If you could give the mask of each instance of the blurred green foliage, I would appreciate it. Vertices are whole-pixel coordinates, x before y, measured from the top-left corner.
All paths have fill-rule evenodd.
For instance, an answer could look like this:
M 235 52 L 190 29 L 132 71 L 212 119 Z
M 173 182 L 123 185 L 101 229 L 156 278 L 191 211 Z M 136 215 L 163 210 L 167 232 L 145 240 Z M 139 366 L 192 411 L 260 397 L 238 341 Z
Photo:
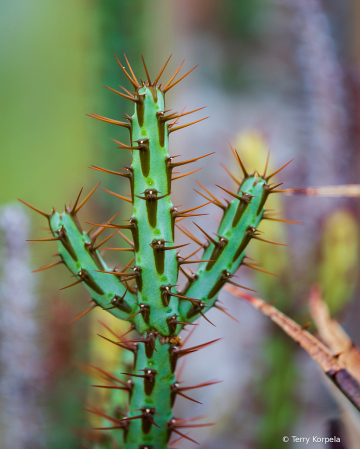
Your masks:
M 82 0 L 55 2 L 40 0 L 30 0 L 26 2 L 14 1 L 2 6 L 0 18 L 0 39 L 7 44 L 0 47 L 2 66 L 0 82 L 1 107 L 0 126 L 1 145 L 0 174 L 4 188 L 0 191 L 0 202 L 7 202 L 19 196 L 30 200 L 49 211 L 51 204 L 61 203 L 74 195 L 74 187 L 86 181 L 86 165 L 90 160 L 92 145 L 86 117 L 92 97 L 92 84 L 98 72 L 94 70 L 96 58 L 98 37 L 94 8 Z
M 220 10 L 222 12 L 223 20 L 222 22 L 224 27 L 226 27 L 225 32 L 231 36 L 242 40 L 240 41 L 248 40 L 252 40 L 256 39 L 258 35 L 259 17 L 263 10 L 264 6 L 264 0 L 228 0 Z
M 358 223 L 354 216 L 350 211 L 344 210 L 336 210 L 326 218 L 324 225 L 323 234 L 321 244 L 321 257 L 318 277 L 323 290 L 323 296 L 330 309 L 332 315 L 336 315 L 353 297 L 357 283 L 357 274 L 359 270 L 359 228 Z
M 0 175 L 2 182 L 0 193 L 0 203 L 11 201 L 19 197 L 46 211 L 50 211 L 53 205 L 61 209 L 65 202 L 74 201 L 81 187 L 88 191 L 98 179 L 98 173 L 86 168 L 91 164 L 104 166 L 108 160 L 114 170 L 114 158 L 122 166 L 124 155 L 118 152 L 114 157 L 114 144 L 109 152 L 109 136 L 119 138 L 114 127 L 103 125 L 85 115 L 92 112 L 120 118 L 127 109 L 121 98 L 106 91 L 101 85 L 108 84 L 115 88 L 124 80 L 113 55 L 130 50 L 136 54 L 138 61 L 143 35 L 131 32 L 143 2 L 112 2 L 77 0 L 54 1 L 32 0 L 25 1 L 1 2 L 0 27 L 0 40 L 5 44 L 0 47 L 2 66 L 0 73 L 0 95 L 2 107 L 0 111 Z M 77 438 L 73 431 L 84 423 L 84 414 L 81 409 L 85 392 L 83 378 L 73 368 L 65 375 L 59 374 L 56 385 L 46 395 L 43 402 L 48 411 L 46 444 L 54 449 L 75 446 Z M 52 300 L 58 288 L 66 284 L 67 279 L 63 269 L 38 273 L 39 290 Z M 54 249 L 52 245 L 40 243 L 35 253 L 35 267 L 46 264 Z M 105 219 L 107 194 L 96 192 L 98 204 L 96 214 L 99 220 Z M 86 338 L 72 342 L 78 359 L 86 359 Z M 76 296 L 78 300 L 73 311 L 84 308 L 82 293 L 74 290 L 62 293 L 62 300 Z M 36 229 L 45 225 L 44 218 L 31 212 L 31 219 Z M 34 239 L 46 237 L 42 230 L 33 230 Z M 93 201 L 87 207 L 82 218 L 95 206 Z
M 258 445 L 263 449 L 273 449 L 278 448 L 283 436 L 288 434 L 295 427 L 299 412 L 298 406 L 295 399 L 295 393 L 299 379 L 298 367 L 295 362 L 296 344 L 287 338 L 281 330 L 277 329 L 273 329 L 267 336 L 267 338 L 262 347 L 262 354 L 265 360 L 266 365 L 266 379 L 262 378 L 258 386 L 258 397 L 261 401 L 262 407 L 262 411 L 257 427 Z

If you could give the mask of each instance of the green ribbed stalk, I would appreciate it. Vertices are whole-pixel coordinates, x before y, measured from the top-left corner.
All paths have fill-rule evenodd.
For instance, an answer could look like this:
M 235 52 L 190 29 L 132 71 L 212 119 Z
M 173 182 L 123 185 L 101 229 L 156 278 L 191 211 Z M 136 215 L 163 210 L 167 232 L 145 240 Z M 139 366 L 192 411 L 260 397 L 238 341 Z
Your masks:
M 137 419 L 132 421 L 126 434 L 126 448 L 136 448 L 142 445 L 160 449 L 167 448 L 167 442 L 169 437 L 168 424 L 172 418 L 171 387 L 175 382 L 175 377 L 171 367 L 169 352 L 171 345 L 167 343 L 162 344 L 156 339 L 155 351 L 150 345 L 141 344 L 138 349 L 134 374 L 144 374 L 145 378 L 132 377 L 133 383 L 132 395 L 130 402 L 130 410 L 129 417 L 143 415 L 142 419 Z
M 263 206 L 269 193 L 268 186 L 265 179 L 255 176 L 246 175 L 240 186 L 237 195 L 242 199 L 234 199 L 230 206 L 226 208 L 217 233 L 216 243 L 209 241 L 202 259 L 216 261 L 200 265 L 196 274 L 185 290 L 187 296 L 201 299 L 204 304 L 200 309 L 205 311 L 214 305 L 221 289 L 230 279 L 244 261 L 246 248 L 251 239 L 256 237 L 256 230 L 263 216 L 264 210 Z M 183 302 L 181 306 L 181 312 L 183 319 L 192 321 L 199 318 L 198 306 Z
M 170 183 L 171 171 L 168 166 L 169 156 L 167 123 L 163 120 L 165 108 L 164 95 L 159 88 L 143 86 L 138 92 L 139 99 L 132 117 L 132 146 L 138 145 L 141 150 L 134 151 L 132 167 L 134 188 L 133 201 L 134 208 L 133 215 L 135 242 L 135 266 L 139 268 L 137 280 L 139 305 L 144 307 L 144 313 L 138 314 L 135 321 L 138 332 L 142 334 L 149 329 L 154 329 L 161 335 L 171 335 L 167 319 L 172 316 L 178 314 L 178 298 L 163 299 L 162 289 L 169 284 L 174 286 L 177 282 L 178 266 L 176 258 L 176 250 L 165 250 L 164 248 L 173 246 L 174 239 L 173 220 L 171 211 L 173 207 L 170 198 Z
M 110 432 L 122 449 L 167 449 L 170 434 L 185 435 L 187 425 L 185 420 L 174 419 L 171 410 L 176 396 L 187 389 L 177 384 L 174 374 L 178 358 L 202 348 L 211 342 L 192 349 L 181 349 L 181 339 L 177 337 L 183 326 L 189 324 L 215 305 L 220 290 L 227 282 L 234 284 L 232 278 L 239 266 L 244 263 L 245 251 L 252 238 L 262 239 L 256 229 L 264 215 L 264 205 L 268 196 L 276 188 L 267 183 L 272 175 L 247 174 L 235 149 L 234 153 L 244 173 L 244 178 L 236 195 L 229 192 L 235 199 L 226 206 L 213 196 L 210 200 L 222 209 L 224 214 L 215 239 L 205 231 L 206 241 L 203 260 L 196 274 L 190 275 L 180 267 L 186 260 L 178 254 L 174 242 L 174 226 L 177 217 L 192 217 L 191 210 L 181 213 L 174 208 L 170 200 L 172 169 L 176 166 L 188 164 L 194 160 L 174 163 L 169 154 L 169 133 L 182 127 L 168 126 L 167 121 L 182 117 L 175 114 L 165 115 L 165 92 L 178 82 L 173 79 L 164 87 L 157 85 L 158 77 L 152 84 L 147 73 L 148 82 L 139 85 L 130 68 L 131 76 L 122 68 L 136 91 L 124 95 L 135 103 L 134 115 L 126 123 L 93 115 L 97 119 L 130 129 L 130 146 L 120 143 L 120 147 L 132 150 L 134 160 L 126 173 L 114 173 L 130 179 L 133 214 L 130 219 L 114 223 L 115 217 L 106 223 L 97 225 L 98 229 L 91 237 L 81 229 L 77 215 L 85 201 L 79 205 L 77 200 L 74 207 L 60 214 L 54 211 L 49 215 L 37 210 L 49 219 L 53 237 L 58 242 L 60 262 L 67 266 L 79 283 L 83 283 L 90 292 L 94 306 L 99 306 L 121 319 L 131 322 L 138 333 L 137 337 L 118 337 L 114 343 L 133 352 L 135 356 L 134 372 L 124 373 L 125 379 L 114 378 L 111 373 L 103 373 L 105 380 L 115 393 L 105 414 L 95 408 L 89 411 L 103 417 L 109 423 Z M 134 264 L 130 273 L 127 266 L 120 269 L 109 269 L 100 255 L 95 242 L 101 232 L 109 227 L 115 235 L 120 228 L 131 231 L 133 239 Z M 130 394 L 129 411 L 116 409 L 116 385 Z M 176 288 L 180 268 L 190 281 L 181 293 Z M 106 429 L 102 429 L 104 449 L 109 447 L 110 441 L 106 436 Z M 119 198 L 127 199 L 126 193 Z
M 75 215 L 68 210 L 61 214 L 54 212 L 50 218 L 50 225 L 56 239 L 58 239 L 58 248 L 61 259 L 73 274 L 77 276 L 78 280 L 82 279 L 84 284 L 90 293 L 94 303 L 104 308 L 110 307 L 113 300 L 122 297 L 125 293 L 126 288 L 117 277 L 106 274 L 98 271 L 109 271 L 109 269 L 97 250 L 94 249 L 91 238 L 85 232 L 80 229 Z M 118 307 L 110 310 L 112 314 L 121 319 L 126 319 L 136 302 L 135 296 L 131 292 L 126 292 L 126 301 L 120 301 Z

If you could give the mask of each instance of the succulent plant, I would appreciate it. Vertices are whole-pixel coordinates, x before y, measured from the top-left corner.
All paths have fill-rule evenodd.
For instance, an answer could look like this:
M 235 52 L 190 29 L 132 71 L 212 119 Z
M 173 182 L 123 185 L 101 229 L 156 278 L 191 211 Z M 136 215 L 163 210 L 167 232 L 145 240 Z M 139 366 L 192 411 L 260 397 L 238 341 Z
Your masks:
M 70 286 L 82 283 L 91 295 L 93 305 L 79 316 L 98 306 L 119 318 L 131 322 L 130 331 L 110 342 L 134 353 L 134 368 L 122 379 L 97 367 L 108 382 L 101 387 L 112 389 L 115 398 L 119 389 L 129 393 L 129 411 L 120 410 L 114 401 L 106 412 L 92 406 L 89 411 L 104 418 L 110 425 L 99 430 L 103 435 L 104 447 L 120 447 L 124 449 L 168 449 L 170 437 L 193 440 L 186 432 L 190 428 L 208 426 L 214 423 L 196 424 L 196 418 L 182 419 L 173 416 L 172 408 L 178 395 L 196 402 L 188 395 L 191 390 L 208 386 L 216 382 L 207 381 L 191 386 L 180 385 L 176 379 L 177 360 L 218 341 L 214 340 L 197 346 L 184 348 L 186 342 L 179 337 L 180 331 L 202 317 L 209 321 L 205 314 L 213 306 L 227 313 L 218 301 L 219 292 L 227 284 L 246 289 L 234 281 L 234 275 L 241 265 L 264 271 L 246 258 L 246 248 L 253 239 L 279 244 L 265 239 L 256 228 L 263 219 L 283 221 L 270 215 L 264 208 L 268 195 L 282 191 L 268 181 L 287 164 L 270 174 L 267 173 L 268 157 L 261 172 L 248 173 L 235 149 L 230 147 L 243 173 L 243 180 L 238 180 L 228 171 L 238 185 L 236 193 L 217 186 L 232 197 L 232 201 L 223 202 L 201 184 L 203 191 L 197 193 L 207 201 L 202 205 L 181 211 L 171 203 L 171 191 L 179 184 L 172 181 L 194 173 L 196 169 L 180 176 L 172 173 L 174 169 L 195 162 L 209 154 L 182 161 L 169 153 L 169 137 L 171 133 L 201 121 L 202 119 L 183 125 L 176 124 L 180 118 L 199 110 L 179 114 L 166 111 L 164 96 L 194 69 L 177 79 L 182 64 L 166 84 L 158 84 L 170 58 L 152 82 L 143 59 L 147 80 L 139 83 L 125 56 L 128 70 L 118 61 L 120 68 L 132 85 L 133 92 L 123 88 L 124 92 L 109 89 L 134 103 L 134 114 L 125 122 L 92 114 L 93 118 L 129 129 L 130 144 L 114 141 L 121 148 L 132 153 L 132 164 L 121 173 L 93 166 L 97 170 L 127 178 L 130 185 L 131 196 L 110 192 L 120 199 L 132 203 L 134 214 L 127 220 L 117 223 L 117 214 L 102 224 L 90 223 L 98 229 L 91 235 L 83 230 L 78 219 L 78 214 L 97 186 L 80 202 L 81 191 L 73 205 L 60 213 L 53 209 L 50 215 L 22 201 L 47 218 L 53 236 L 39 241 L 57 241 L 59 260 L 40 269 L 64 264 L 77 279 Z M 213 203 L 223 212 L 217 233 L 213 236 L 207 230 L 194 223 L 205 238 L 205 243 L 176 221 L 200 215 L 197 210 Z M 106 249 L 133 252 L 134 258 L 121 269 L 108 267 L 98 250 L 115 234 L 120 234 L 130 247 Z M 184 257 L 177 251 L 186 245 L 175 245 L 176 227 L 198 246 L 197 250 Z M 188 279 L 183 289 L 178 289 L 178 280 L 180 271 Z M 109 228 L 112 233 L 98 244 L 99 236 Z M 200 264 L 196 272 L 185 270 L 187 264 Z M 123 234 L 124 229 L 132 233 L 132 242 Z M 202 249 L 203 255 L 201 260 L 192 257 Z

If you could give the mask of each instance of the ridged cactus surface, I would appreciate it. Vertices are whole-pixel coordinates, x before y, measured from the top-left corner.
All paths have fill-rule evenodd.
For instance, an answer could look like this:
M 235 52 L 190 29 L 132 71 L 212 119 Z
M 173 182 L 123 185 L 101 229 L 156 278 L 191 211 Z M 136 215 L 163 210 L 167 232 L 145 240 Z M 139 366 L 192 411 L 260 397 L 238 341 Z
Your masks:
M 239 186 L 235 193 L 218 186 L 221 192 L 230 195 L 231 201 L 222 202 L 205 188 L 199 195 L 207 201 L 193 209 L 179 210 L 171 203 L 171 192 L 177 185 L 173 180 L 180 177 L 173 173 L 173 169 L 197 161 L 208 154 L 184 162 L 169 152 L 169 134 L 202 120 L 178 126 L 179 118 L 199 110 L 179 114 L 167 112 L 165 104 L 165 94 L 190 72 L 176 80 L 180 67 L 166 85 L 158 84 L 167 62 L 153 82 L 144 63 L 147 81 L 139 83 L 129 64 L 126 70 L 118 60 L 122 70 L 132 85 L 131 90 L 112 91 L 134 103 L 134 114 L 124 122 L 92 114 L 93 118 L 129 129 L 130 144 L 115 141 L 120 148 L 131 151 L 133 156 L 132 164 L 122 173 L 96 167 L 94 169 L 128 178 L 131 192 L 110 193 L 133 204 L 133 215 L 122 220 L 116 215 L 106 222 L 90 224 L 97 228 L 93 234 L 83 231 L 78 220 L 78 213 L 95 189 L 80 203 L 80 193 L 74 205 L 59 213 L 54 210 L 49 214 L 30 206 L 48 218 L 53 236 L 44 241 L 57 241 L 59 260 L 42 269 L 64 263 L 76 279 L 71 285 L 82 283 L 91 295 L 92 305 L 86 312 L 95 307 L 101 307 L 118 318 L 130 322 L 132 335 L 115 335 L 111 342 L 134 353 L 134 369 L 120 378 L 98 368 L 105 379 L 104 387 L 114 391 L 123 390 L 129 394 L 129 410 L 122 410 L 111 401 L 111 407 L 105 411 L 92 406 L 88 411 L 102 417 L 108 424 L 93 432 L 94 436 L 87 444 L 94 448 L 151 449 L 169 449 L 169 441 L 184 438 L 195 442 L 188 433 L 189 429 L 213 424 L 197 424 L 196 418 L 182 419 L 173 417 L 172 408 L 177 395 L 198 402 L 187 395 L 189 390 L 207 386 L 217 382 L 203 382 L 193 386 L 179 384 L 176 377 L 176 367 L 179 359 L 214 342 L 209 342 L 187 349 L 178 334 L 185 326 L 194 326 L 194 321 L 205 316 L 206 312 L 213 306 L 227 313 L 218 302 L 219 292 L 226 283 L 241 287 L 233 278 L 240 265 L 262 270 L 245 259 L 246 248 L 253 238 L 268 242 L 256 228 L 263 219 L 278 220 L 266 214 L 265 203 L 270 193 L 281 192 L 268 182 L 280 169 L 270 175 L 266 174 L 267 160 L 261 172 L 247 173 L 236 150 L 231 148 L 243 172 L 243 180 L 238 180 L 230 174 Z M 217 233 L 213 234 L 195 224 L 205 239 L 200 240 L 176 221 L 199 215 L 198 209 L 211 203 L 219 207 L 223 213 Z M 135 257 L 122 269 L 108 267 L 98 251 L 114 234 L 119 234 L 130 244 L 128 248 L 107 248 L 116 251 L 131 251 Z M 175 245 L 175 232 L 177 227 L 192 241 L 198 244 L 198 250 L 187 256 L 181 256 L 178 250 L 186 245 Z M 187 277 L 187 284 L 179 290 L 178 280 L 180 271 Z M 99 244 L 99 236 L 107 228 L 112 233 Z M 200 265 L 196 272 L 187 269 L 186 265 L 196 263 Z M 194 256 L 200 249 L 204 251 L 201 261 Z M 131 242 L 122 231 L 129 230 L 132 236 Z

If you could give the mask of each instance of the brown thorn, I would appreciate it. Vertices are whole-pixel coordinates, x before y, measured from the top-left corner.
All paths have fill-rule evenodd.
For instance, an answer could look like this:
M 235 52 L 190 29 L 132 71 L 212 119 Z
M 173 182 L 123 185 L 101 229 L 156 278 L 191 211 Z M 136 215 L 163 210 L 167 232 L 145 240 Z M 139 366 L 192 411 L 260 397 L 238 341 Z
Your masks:
M 114 55 L 116 60 L 126 76 L 133 86 L 133 87 L 137 88 L 138 86 L 135 82 L 130 76 L 127 72 L 126 70 L 122 65 L 119 60 L 116 56 L 117 55 Z
M 143 418 L 143 414 L 141 415 L 140 415 L 132 417 L 127 417 L 127 416 L 122 419 L 121 420 L 121 421 L 125 421 L 139 419 Z
M 117 176 L 129 177 L 129 175 L 125 173 L 122 173 L 106 169 L 92 165 L 88 168 L 103 172 L 111 174 L 119 175 Z
M 184 346 L 189 340 L 194 333 L 196 329 L 197 328 L 192 328 L 192 329 L 186 337 L 182 343 L 182 346 Z M 180 374 L 177 374 L 178 379 L 180 376 Z
M 276 245 L 283 246 L 287 246 L 289 245 L 280 243 L 265 239 L 259 237 L 255 235 L 251 237 L 257 240 L 265 242 Z
M 189 231 L 185 228 L 177 225 L 175 226 L 189 238 L 199 245 L 199 246 L 203 247 L 205 245 L 200 241 Z
M 187 127 L 200 122 L 209 118 L 209 116 L 204 118 L 203 118 L 193 122 L 175 127 L 172 127 L 169 131 L 168 130 L 169 134 L 173 132 Z
M 100 388 L 108 389 L 112 389 L 128 391 L 129 389 L 126 387 L 120 387 L 116 385 L 91 385 L 91 387 Z
M 192 223 L 204 234 L 206 238 L 216 246 L 218 245 L 218 242 L 210 236 L 198 225 L 194 222 Z
M 228 174 L 234 181 L 235 182 L 239 185 L 241 184 L 241 181 L 237 179 L 223 163 L 220 163 L 220 164 Z
M 147 67 L 144 60 L 143 56 L 141 54 L 141 58 L 143 63 L 147 78 L 149 85 L 150 86 L 152 84 L 150 78 Z
M 292 159 L 286 163 L 278 169 L 271 174 L 266 177 L 267 182 L 268 181 L 274 176 L 282 170 L 294 160 L 295 159 Z
M 213 198 L 215 204 L 224 209 L 225 207 L 218 199 L 218 198 L 213 195 L 207 188 L 198 181 L 196 181 L 197 184 L 206 191 L 208 195 L 210 195 L 211 198 Z
M 60 237 L 53 237 L 53 238 L 37 239 L 29 239 L 25 241 L 34 241 L 39 242 L 44 241 L 48 242 L 46 241 L 55 241 L 60 240 Z
M 130 265 L 135 261 L 135 257 L 133 257 L 129 263 L 125 266 L 124 265 L 124 269 L 123 267 L 124 271 L 129 268 L 130 268 Z
M 92 249 L 97 250 L 105 243 L 114 235 L 117 233 L 117 230 L 116 230 L 106 238 L 100 243 L 96 245 L 96 246 Z
M 216 425 L 216 423 L 206 423 L 202 424 L 198 424 L 184 425 L 179 425 L 175 427 L 177 428 L 198 428 L 212 426 Z
M 74 213 L 76 214 L 84 205 L 92 195 L 98 187 L 99 186 L 101 182 L 99 182 L 90 192 L 85 198 L 76 208 Z
M 58 290 L 63 290 L 69 288 L 78 284 L 84 281 L 82 280 L 84 279 L 78 279 L 77 281 L 67 286 L 60 289 Z
M 92 241 L 92 242 L 96 242 L 95 241 L 100 234 L 106 229 L 103 225 L 98 225 L 100 226 L 98 230 L 90 237 Z M 119 215 L 120 211 L 119 211 L 109 220 L 108 220 L 106 224 L 109 224 Z M 105 226 L 105 223 L 104 224 Z
M 32 271 L 32 273 L 34 273 L 39 272 L 52 267 L 63 263 L 65 262 L 61 259 L 61 260 L 55 262 L 42 267 L 36 270 Z
M 81 195 L 83 190 L 83 188 L 81 188 L 81 189 L 76 200 L 72 209 L 70 213 L 70 214 L 74 216 L 75 215 L 77 206 Z M 70 209 L 70 206 L 69 207 Z
M 193 252 L 187 256 L 183 258 L 181 258 L 185 261 L 194 255 L 199 251 L 205 247 L 205 244 L 201 246 Z
M 182 435 L 181 437 L 179 437 L 169 443 L 168 444 L 170 449 L 177 449 L 173 446 L 175 445 L 183 439 Z
M 88 408 L 84 408 L 84 410 L 89 412 L 90 413 L 100 416 L 108 420 L 113 423 L 117 424 L 121 421 L 117 419 L 105 414 L 98 409 L 93 410 Z
M 204 404 L 192 398 L 179 391 L 178 393 L 177 391 L 177 394 L 189 400 L 202 405 Z
M 184 214 L 181 212 L 180 212 L 176 214 L 176 217 L 179 218 L 196 217 L 199 216 L 206 216 L 210 214 Z
M 256 290 L 251 289 L 236 283 L 228 279 L 227 278 L 226 282 L 238 287 L 251 291 L 256 292 Z
M 138 86 L 139 84 L 139 83 L 135 75 L 127 58 L 124 52 L 124 55 L 125 59 L 130 71 L 134 81 Z
M 200 299 L 192 298 L 185 296 L 177 294 L 172 293 L 169 295 L 185 300 L 196 303 L 203 302 Z
M 166 247 L 162 248 L 163 251 L 170 250 L 172 250 L 184 247 L 189 245 L 191 243 L 187 243 L 185 244 L 179 245 L 171 247 Z
M 132 203 L 132 200 L 119 194 L 112 192 L 106 189 L 102 188 L 102 190 L 115 196 L 128 202 Z
M 122 337 L 117 334 L 106 324 L 100 320 L 98 320 L 101 325 L 110 333 L 115 337 L 119 339 L 120 340 L 122 340 Z
M 88 364 L 88 366 L 89 366 L 96 370 L 102 374 L 106 376 L 110 379 L 127 387 L 129 387 L 129 385 L 125 382 L 109 373 L 100 368 L 95 366 L 91 364 Z
M 194 162 L 205 157 L 207 157 L 213 154 L 215 154 L 215 152 L 214 152 L 198 157 L 188 160 L 175 163 L 171 163 L 171 167 L 173 168 L 176 167 L 190 163 Z
M 185 59 L 184 59 L 177 70 L 176 71 L 169 81 L 165 86 L 164 89 L 166 89 L 168 85 L 170 85 L 175 78 L 178 73 L 180 70 L 185 61 Z
M 240 324 L 240 321 L 239 321 L 229 313 L 226 310 L 226 309 L 216 304 L 214 304 L 214 307 L 221 311 L 225 314 L 230 318 Z
M 185 322 L 176 320 L 177 321 L 173 321 L 173 323 L 178 324 L 180 324 L 184 326 L 190 325 L 193 326 L 198 326 L 198 324 L 196 323 Z
M 143 312 L 142 311 L 141 308 L 139 311 L 130 316 L 125 319 L 125 321 L 130 319 L 139 314 Z
M 191 276 L 187 273 L 185 271 L 181 266 L 179 266 L 179 270 L 185 275 L 188 280 L 192 280 Z
M 208 322 L 215 327 L 217 326 L 209 320 L 201 310 L 198 312 L 207 322 Z
M 302 193 L 306 192 L 307 189 L 285 189 L 283 190 L 272 190 L 271 193 L 287 193 L 298 192 L 302 192 Z
M 130 100 L 134 102 L 138 102 L 138 101 L 135 97 L 127 95 L 124 94 L 114 89 L 109 87 L 109 86 L 104 85 L 103 87 L 104 87 L 113 92 L 117 94 L 126 99 Z
M 192 171 L 185 174 L 184 174 L 174 177 L 171 178 L 171 181 L 185 177 L 199 171 L 203 169 L 203 167 Z
M 44 217 L 49 218 L 51 215 L 52 214 L 48 214 L 39 209 L 34 206 L 31 205 L 25 201 L 19 198 L 18 199 L 19 201 L 33 210 L 44 216 Z
M 184 438 L 198 445 L 201 445 L 198 442 L 188 436 L 177 430 L 173 427 L 171 427 L 171 430 L 182 437 L 183 438 Z
M 194 70 L 199 66 L 197 64 L 194 68 L 189 71 L 184 75 L 176 81 L 171 84 L 167 83 L 168 84 L 164 87 L 163 92 L 166 93 L 169 89 L 173 88 L 173 87 L 187 76 Z
M 218 205 L 216 201 L 212 200 L 208 197 L 195 189 L 194 190 L 194 191 L 210 202 L 211 202 L 216 205 Z M 219 207 L 221 207 L 220 205 Z
M 177 119 L 188 115 L 201 110 L 207 107 L 205 106 L 191 111 L 185 112 L 187 113 L 182 112 L 179 114 L 177 114 L 175 113 L 168 116 L 163 117 L 163 120 L 171 120 L 176 118 Z M 184 111 L 185 107 L 183 110 Z
M 184 391 L 194 389 L 202 388 L 204 387 L 209 386 L 220 383 L 223 381 L 219 381 L 215 380 L 213 381 L 209 381 L 195 385 L 186 387 L 179 387 L 179 391 Z
M 243 172 L 245 178 L 249 176 L 247 171 L 246 170 L 244 165 L 241 160 L 239 155 L 232 145 L 233 144 L 229 143 L 232 151 L 240 166 Z
M 126 375 L 130 377 L 144 378 L 145 380 L 147 377 L 146 373 L 145 375 L 136 374 L 124 372 L 120 374 Z
M 284 183 L 279 183 L 275 185 L 271 184 L 270 187 L 271 185 L 270 189 L 270 193 L 271 192 L 275 189 L 283 184 Z
M 243 201 L 243 198 L 236 194 L 216 184 L 215 184 L 216 186 L 224 191 L 233 197 L 241 201 Z
M 264 169 L 264 172 L 262 176 L 264 179 L 266 176 L 266 174 L 268 166 L 270 151 L 269 149 L 267 156 Z
M 187 217 L 176 217 L 175 219 L 175 223 L 177 223 L 185 219 Z
M 176 418 L 174 418 L 176 422 L 175 425 L 177 424 L 182 425 L 180 424 L 185 424 L 191 422 L 198 421 L 207 418 L 207 415 L 200 415 L 202 416 L 198 416 L 186 419 Z
M 175 118 L 175 119 L 172 123 L 168 125 L 168 129 L 175 125 L 179 120 L 180 117 L 183 116 L 184 112 L 186 108 L 186 105 L 181 112 L 180 115 L 175 116 L 177 115 L 174 116 L 178 118 Z
M 134 150 L 141 150 L 141 147 L 139 146 L 135 147 L 131 146 L 129 146 L 123 143 L 112 138 L 109 139 L 111 140 L 115 143 L 119 145 L 120 145 L 121 149 Z
M 292 224 L 302 225 L 305 223 L 293 221 L 282 219 L 275 218 L 263 215 L 262 218 L 263 219 L 265 219 L 273 221 L 282 222 Z
M 85 114 L 90 117 L 107 123 L 112 124 L 119 126 L 124 127 L 129 129 L 130 127 L 129 123 L 127 123 L 119 121 L 102 116 L 92 113 L 90 114 Z
M 118 229 L 118 234 L 130 245 L 134 248 L 134 243 L 129 239 L 120 231 Z
M 153 83 L 153 84 L 155 87 L 165 69 L 168 63 L 172 56 L 172 53 L 166 62 L 156 78 L 155 79 Z
M 88 313 L 92 310 L 98 305 L 96 304 L 93 305 L 89 308 L 82 312 L 78 315 L 71 321 L 70 322 L 69 324 L 71 324 Z
M 121 342 L 116 342 L 106 337 L 99 334 L 97 334 L 97 335 L 105 340 L 125 349 L 132 351 L 134 350 L 134 345 L 132 348 L 131 346 L 126 344 L 126 340 Z M 125 373 L 120 373 L 123 374 Z
M 128 90 L 121 85 L 118 86 L 120 87 L 130 96 L 135 97 L 133 96 L 138 94 L 136 92 L 132 92 Z M 130 119 L 131 118 L 126 112 L 125 114 L 128 119 Z
M 244 262 L 243 261 L 242 265 L 247 266 L 249 268 L 256 270 L 260 272 L 266 273 L 275 276 L 279 276 L 276 274 L 271 272 L 260 268 L 252 264 L 251 264 Z
M 190 353 L 195 352 L 208 346 L 222 339 L 220 338 L 213 340 L 206 343 L 202 344 L 192 347 L 185 349 L 180 350 L 176 353 L 178 357 L 179 358 Z

